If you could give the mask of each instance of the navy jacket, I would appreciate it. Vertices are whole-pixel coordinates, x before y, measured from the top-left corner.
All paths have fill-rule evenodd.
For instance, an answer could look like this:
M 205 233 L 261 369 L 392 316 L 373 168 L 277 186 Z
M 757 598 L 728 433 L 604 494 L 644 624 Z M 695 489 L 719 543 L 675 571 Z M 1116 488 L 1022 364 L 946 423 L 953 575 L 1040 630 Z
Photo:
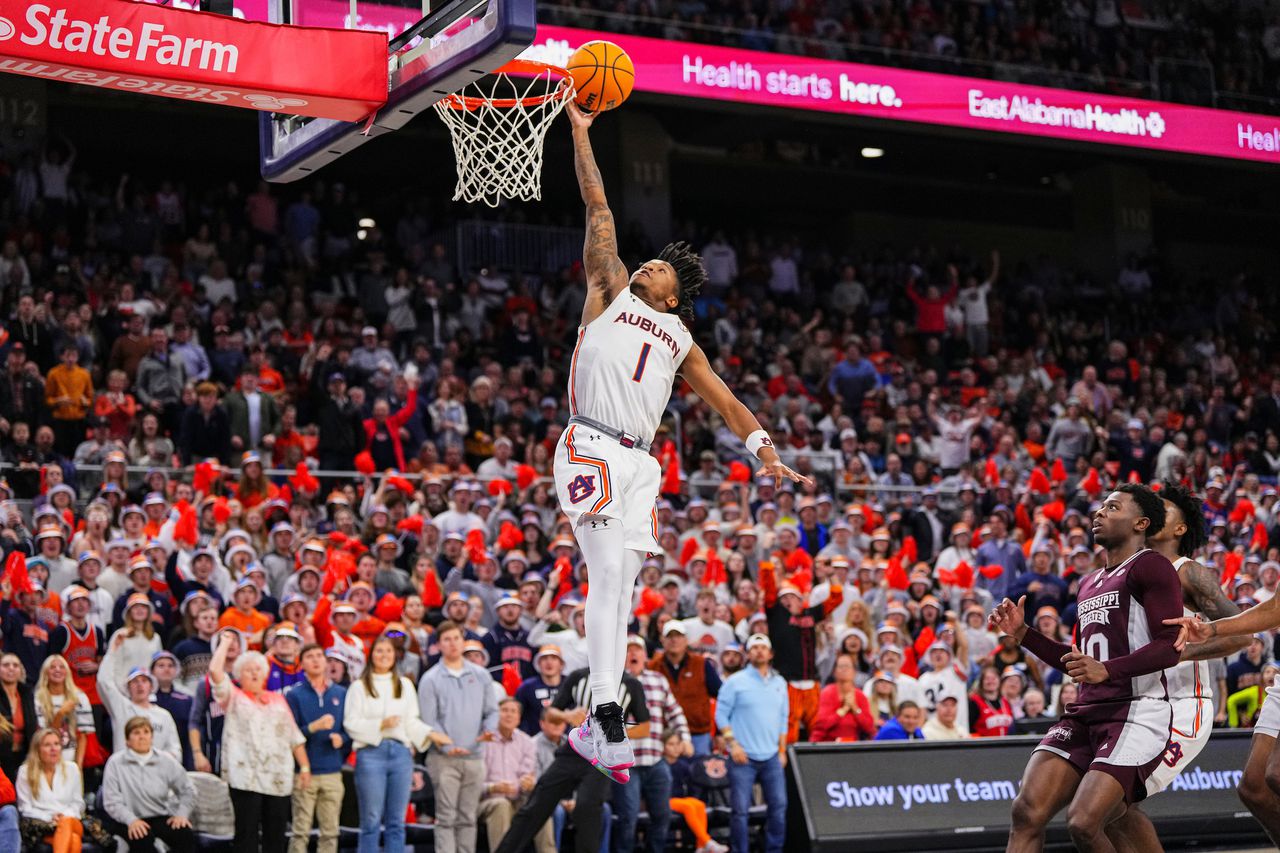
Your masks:
M 330 684 L 322 696 L 318 696 L 310 681 L 305 678 L 287 689 L 284 694 L 299 727 L 306 738 L 305 747 L 313 775 L 336 773 L 341 771 L 351 747 L 351 741 L 344 728 L 343 717 L 346 689 L 338 684 Z M 333 715 L 334 727 L 312 732 L 307 729 L 312 722 L 327 714 Z M 334 748 L 329 735 L 335 732 L 342 736 L 342 748 Z

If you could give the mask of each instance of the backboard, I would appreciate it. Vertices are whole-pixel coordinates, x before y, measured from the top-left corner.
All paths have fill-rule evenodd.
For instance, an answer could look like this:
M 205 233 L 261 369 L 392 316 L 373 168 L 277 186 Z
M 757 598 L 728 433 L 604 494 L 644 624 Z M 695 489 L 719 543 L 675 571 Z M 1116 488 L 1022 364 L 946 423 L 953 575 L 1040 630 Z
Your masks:
M 501 67 L 532 43 L 536 30 L 535 0 L 434 0 L 300 0 L 266 0 L 268 20 L 274 23 L 387 31 L 389 38 L 389 88 L 387 104 L 369 121 L 356 123 L 268 112 L 259 116 L 262 177 L 278 183 L 304 178 L 375 137 L 399 129 L 438 100 Z M 248 0 L 236 7 L 252 6 L 256 0 Z M 324 61 L 341 62 L 341 57 L 329 57 Z

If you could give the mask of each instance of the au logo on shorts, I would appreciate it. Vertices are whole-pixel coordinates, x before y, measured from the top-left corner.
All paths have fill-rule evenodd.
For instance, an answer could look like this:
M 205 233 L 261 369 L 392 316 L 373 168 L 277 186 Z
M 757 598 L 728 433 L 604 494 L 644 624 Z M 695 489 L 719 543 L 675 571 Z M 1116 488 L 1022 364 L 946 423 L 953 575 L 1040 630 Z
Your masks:
M 569 483 L 567 488 L 570 501 L 576 504 L 586 499 L 596 491 L 595 479 L 595 475 L 582 475 L 580 474 Z

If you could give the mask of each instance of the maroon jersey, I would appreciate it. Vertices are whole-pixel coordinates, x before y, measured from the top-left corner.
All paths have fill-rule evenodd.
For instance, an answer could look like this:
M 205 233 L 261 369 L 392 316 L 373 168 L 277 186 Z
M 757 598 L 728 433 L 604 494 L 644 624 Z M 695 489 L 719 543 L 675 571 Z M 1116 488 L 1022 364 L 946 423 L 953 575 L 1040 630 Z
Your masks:
M 1078 592 L 1078 646 L 1083 653 L 1105 664 L 1111 678 L 1099 684 L 1080 684 L 1079 703 L 1089 705 L 1124 702 L 1139 698 L 1168 700 L 1168 690 L 1163 670 L 1177 664 L 1179 655 L 1174 646 L 1179 627 L 1164 624 L 1164 620 L 1179 617 L 1183 611 L 1183 594 L 1176 570 L 1167 558 L 1145 548 L 1115 567 L 1107 567 L 1084 578 Z M 1062 670 L 1061 657 L 1071 649 L 1029 629 L 1022 643 L 1041 659 Z

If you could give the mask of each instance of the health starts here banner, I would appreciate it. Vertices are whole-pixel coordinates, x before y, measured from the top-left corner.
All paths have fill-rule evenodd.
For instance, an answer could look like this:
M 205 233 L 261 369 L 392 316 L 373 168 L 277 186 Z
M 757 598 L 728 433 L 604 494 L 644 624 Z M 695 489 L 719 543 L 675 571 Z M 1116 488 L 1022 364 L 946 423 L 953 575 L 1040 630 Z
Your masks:
M 564 66 L 575 47 L 594 39 L 612 40 L 629 53 L 636 67 L 636 90 L 662 94 L 991 131 L 1280 164 L 1280 118 L 1130 98 L 875 66 L 554 26 L 540 24 L 536 41 L 523 55 L 527 58 Z

